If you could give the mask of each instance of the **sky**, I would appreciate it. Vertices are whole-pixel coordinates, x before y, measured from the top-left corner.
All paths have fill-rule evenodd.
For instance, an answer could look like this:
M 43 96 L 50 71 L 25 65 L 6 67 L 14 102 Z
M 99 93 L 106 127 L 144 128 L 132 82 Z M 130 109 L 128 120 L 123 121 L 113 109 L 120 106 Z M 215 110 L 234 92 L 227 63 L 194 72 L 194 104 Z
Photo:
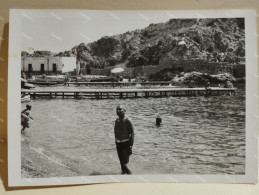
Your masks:
M 56 53 L 68 50 L 81 43 L 89 43 L 97 40 L 104 36 L 109 36 L 119 34 L 138 29 L 142 29 L 148 26 L 152 23 L 157 23 L 166 22 L 174 16 L 168 11 L 96 11 L 74 10 L 25 10 L 21 13 L 22 27 L 22 50 L 31 53 L 35 50 L 47 50 Z

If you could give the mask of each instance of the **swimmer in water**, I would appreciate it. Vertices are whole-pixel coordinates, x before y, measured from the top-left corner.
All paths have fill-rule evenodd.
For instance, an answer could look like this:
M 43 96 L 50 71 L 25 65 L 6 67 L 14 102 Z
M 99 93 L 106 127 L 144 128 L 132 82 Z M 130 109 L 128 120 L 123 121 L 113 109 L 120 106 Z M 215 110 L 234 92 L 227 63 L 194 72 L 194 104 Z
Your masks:
M 21 133 L 23 133 L 27 126 L 28 129 L 29 127 L 29 121 L 30 119 L 34 120 L 33 119 L 30 115 L 30 111 L 32 107 L 31 106 L 27 104 L 26 106 L 26 110 L 25 108 L 21 113 L 21 124 L 22 128 Z
M 156 125 L 159 126 L 161 125 L 162 121 L 163 120 L 159 117 L 161 116 L 157 116 L 156 121 Z

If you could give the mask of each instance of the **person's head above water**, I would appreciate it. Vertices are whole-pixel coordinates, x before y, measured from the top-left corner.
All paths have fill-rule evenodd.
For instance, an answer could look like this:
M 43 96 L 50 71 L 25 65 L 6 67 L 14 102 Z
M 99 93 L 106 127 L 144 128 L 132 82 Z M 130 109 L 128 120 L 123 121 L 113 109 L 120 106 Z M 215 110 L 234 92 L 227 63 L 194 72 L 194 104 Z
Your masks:
M 116 112 L 119 117 L 120 118 L 124 118 L 126 110 L 125 106 L 122 105 L 118 105 L 116 109 Z
M 162 121 L 162 118 L 158 115 L 156 118 L 156 125 L 161 125 Z
M 31 105 L 27 104 L 26 107 L 26 109 L 31 110 Z

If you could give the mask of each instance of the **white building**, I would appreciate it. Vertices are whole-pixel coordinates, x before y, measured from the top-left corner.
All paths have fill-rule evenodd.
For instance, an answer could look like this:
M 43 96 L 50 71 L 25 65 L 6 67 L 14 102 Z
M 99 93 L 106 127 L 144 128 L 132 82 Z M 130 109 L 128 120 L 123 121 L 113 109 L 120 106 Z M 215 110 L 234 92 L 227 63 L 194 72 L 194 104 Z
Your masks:
M 46 57 L 22 57 L 21 71 L 25 72 L 29 72 L 39 74 L 58 74 L 66 72 L 73 71 L 75 68 L 76 70 L 76 57 L 58 57 L 48 56 Z

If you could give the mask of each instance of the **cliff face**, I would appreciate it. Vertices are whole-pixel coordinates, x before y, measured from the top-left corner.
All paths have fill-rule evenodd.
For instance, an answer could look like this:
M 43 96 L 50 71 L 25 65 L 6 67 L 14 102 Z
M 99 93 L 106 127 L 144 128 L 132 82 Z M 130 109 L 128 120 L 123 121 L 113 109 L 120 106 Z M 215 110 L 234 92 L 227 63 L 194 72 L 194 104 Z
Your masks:
M 165 23 L 151 24 L 146 28 L 125 33 L 113 36 L 106 36 L 94 42 L 87 44 L 82 43 L 68 51 L 61 52 L 55 56 L 77 56 L 77 58 L 81 63 L 82 68 L 87 65 L 91 67 L 100 68 L 107 66 L 112 66 L 118 64 L 123 64 L 128 67 L 151 65 L 158 65 L 164 59 L 173 59 L 177 60 L 182 59 L 204 59 L 209 61 L 213 61 L 235 63 L 244 62 L 245 58 L 245 42 L 244 19 L 234 19 L 172 19 Z

